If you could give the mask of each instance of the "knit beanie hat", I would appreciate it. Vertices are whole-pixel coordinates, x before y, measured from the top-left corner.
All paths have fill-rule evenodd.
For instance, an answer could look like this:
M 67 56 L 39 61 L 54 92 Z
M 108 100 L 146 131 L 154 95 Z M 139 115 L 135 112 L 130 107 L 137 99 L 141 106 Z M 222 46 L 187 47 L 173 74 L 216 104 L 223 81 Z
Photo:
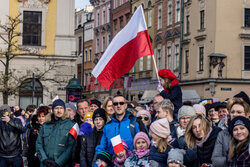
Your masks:
M 194 103 L 193 108 L 195 111 L 196 112 L 202 112 L 206 118 L 206 111 L 205 107 L 201 104 L 195 104 Z
M 76 108 L 74 104 L 72 103 L 66 103 L 65 107 L 66 105 L 66 108 L 71 108 L 76 114 Z
M 101 102 L 95 99 L 89 101 L 89 105 L 94 104 L 96 104 L 100 109 L 101 105 Z
M 151 115 L 149 111 L 145 110 L 141 110 L 137 112 L 136 117 L 140 116 L 141 115 L 147 115 L 151 121 Z
M 135 136 L 133 141 L 134 149 L 136 146 L 135 145 L 137 140 L 140 139 L 144 139 L 146 142 L 148 147 L 147 148 L 150 146 L 150 141 L 147 134 L 144 132 L 138 132 Z
M 104 109 L 100 108 L 99 108 L 95 110 L 93 114 L 93 120 L 94 122 L 95 118 L 99 117 L 103 118 L 104 122 L 106 123 L 107 122 L 106 111 Z
M 158 71 L 158 75 L 162 78 L 167 78 L 171 80 L 177 79 L 176 78 L 175 74 L 170 71 L 172 70 L 166 69 L 160 69 L 162 70 Z
M 91 124 L 87 122 L 85 122 L 81 124 L 80 130 L 78 136 L 83 136 L 84 137 L 93 132 L 93 130 Z
M 59 99 L 58 99 L 54 101 L 52 105 L 52 112 L 56 106 L 60 106 L 64 107 L 65 110 L 65 104 L 63 100 Z
M 194 111 L 193 107 L 185 105 L 184 105 L 179 109 L 178 114 L 178 119 L 179 121 L 181 117 L 184 116 L 192 116 L 190 117 L 195 116 L 196 116 L 195 109 Z
M 185 152 L 184 150 L 179 149 L 175 148 L 177 149 L 172 149 L 168 154 L 167 164 L 168 163 L 173 162 L 177 163 L 181 165 L 183 165 L 184 156 Z
M 240 125 L 245 126 L 248 130 L 250 133 L 250 121 L 249 119 L 242 116 L 239 116 L 235 117 L 231 122 L 230 120 L 229 127 L 229 131 L 232 135 L 233 134 L 233 130 L 235 126 Z
M 84 117 L 84 122 L 87 118 L 91 118 L 91 120 L 93 116 L 93 112 L 87 112 Z
M 167 119 L 168 118 L 163 118 L 158 120 L 157 120 L 152 123 L 150 127 L 150 131 L 157 135 L 158 136 L 162 138 L 166 138 L 169 137 L 170 133 L 170 130 L 169 123 Z

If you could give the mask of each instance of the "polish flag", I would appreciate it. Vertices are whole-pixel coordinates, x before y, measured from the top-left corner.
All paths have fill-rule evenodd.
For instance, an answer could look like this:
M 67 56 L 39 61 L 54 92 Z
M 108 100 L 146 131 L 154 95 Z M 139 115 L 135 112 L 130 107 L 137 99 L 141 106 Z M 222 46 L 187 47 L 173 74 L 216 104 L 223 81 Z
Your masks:
M 123 147 L 122 141 L 120 135 L 118 135 L 116 136 L 112 138 L 111 137 L 111 141 L 115 154 L 117 154 L 122 151 L 124 150 L 124 145 Z
M 146 56 L 153 55 L 153 52 L 145 20 L 142 6 L 139 6 L 135 12 L 131 19 L 123 29 L 117 34 L 109 45 L 105 52 L 102 56 L 98 63 L 93 70 L 92 73 L 101 85 L 107 89 L 109 89 L 114 80 L 120 77 L 130 70 L 134 65 L 137 59 L 141 57 Z
M 76 122 L 75 125 L 70 129 L 69 134 L 71 134 L 75 139 L 76 140 L 80 130 L 78 125 Z

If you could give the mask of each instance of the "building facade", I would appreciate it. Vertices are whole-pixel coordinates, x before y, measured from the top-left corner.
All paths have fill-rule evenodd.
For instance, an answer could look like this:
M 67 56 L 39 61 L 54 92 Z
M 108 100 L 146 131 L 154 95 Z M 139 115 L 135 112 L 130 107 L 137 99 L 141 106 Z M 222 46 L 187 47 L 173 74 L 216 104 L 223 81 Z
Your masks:
M 181 78 L 181 85 L 182 89 L 193 89 L 197 91 L 199 95 L 203 98 L 215 97 L 224 100 L 232 97 L 243 89 L 249 96 L 250 92 L 249 82 L 250 84 L 250 36 L 249 38 L 250 28 L 250 0 L 229 1 L 225 0 L 184 0 L 184 20 L 183 41 Z
M 80 82 L 83 86 L 86 91 L 87 79 L 89 77 L 91 77 L 91 73 L 93 69 L 94 65 L 93 60 L 94 62 L 93 44 L 94 32 L 93 34 L 94 23 L 93 6 L 89 4 L 86 8 L 79 11 L 76 11 L 75 16 L 75 28 L 76 48 L 78 57 L 77 62 L 77 77 Z M 84 75 L 82 75 L 82 70 L 84 70 Z M 83 33 L 83 28 L 84 30 L 84 36 Z M 84 40 L 84 44 L 83 46 L 83 42 Z M 82 54 L 84 55 L 82 58 Z M 84 64 L 83 66 L 82 68 L 82 64 Z
M 0 15 L 1 23 L 8 23 L 6 16 L 14 18 L 20 15 L 19 17 L 22 21 L 17 27 L 16 31 L 20 32 L 20 36 L 15 37 L 16 43 L 18 46 L 18 50 L 14 52 L 15 57 L 10 61 L 10 68 L 12 71 L 12 78 L 15 78 L 14 82 L 9 84 L 16 84 L 19 88 L 16 93 L 9 97 L 9 105 L 19 105 L 24 108 L 33 102 L 37 106 L 41 104 L 41 103 L 48 104 L 52 103 L 52 99 L 57 95 L 64 100 L 66 95 L 65 88 L 68 82 L 76 72 L 75 67 L 76 56 L 75 51 L 74 24 L 74 1 L 62 0 L 41 0 L 7 0 L 0 6 Z M 0 48 L 3 50 L 7 48 L 4 42 L 0 40 Z M 4 67 L 1 63 L 0 67 L 1 71 L 4 71 Z M 5 61 L 4 57 L 2 55 L 0 60 Z M 6 34 L 2 29 L 0 34 Z M 0 96 L 0 105 L 2 102 L 2 96 Z M 34 84 L 34 89 L 30 86 Z M 33 73 L 35 77 L 31 77 Z

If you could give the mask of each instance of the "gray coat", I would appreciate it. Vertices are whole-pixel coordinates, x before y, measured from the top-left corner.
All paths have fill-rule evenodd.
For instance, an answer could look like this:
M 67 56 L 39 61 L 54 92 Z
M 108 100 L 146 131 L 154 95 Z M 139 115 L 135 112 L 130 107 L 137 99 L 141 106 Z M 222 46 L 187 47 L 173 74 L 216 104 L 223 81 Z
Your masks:
M 217 137 L 215 145 L 212 156 L 212 161 L 213 167 L 222 167 L 226 166 L 227 158 L 228 153 L 231 139 L 232 138 L 228 130 L 229 129 L 225 129 L 219 133 Z

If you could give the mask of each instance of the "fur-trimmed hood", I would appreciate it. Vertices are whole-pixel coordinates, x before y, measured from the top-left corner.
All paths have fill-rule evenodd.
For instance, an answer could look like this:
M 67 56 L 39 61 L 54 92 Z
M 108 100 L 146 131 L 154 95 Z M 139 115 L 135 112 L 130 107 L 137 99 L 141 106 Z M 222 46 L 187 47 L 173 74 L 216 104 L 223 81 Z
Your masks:
M 56 121 L 54 115 L 54 113 L 52 112 L 50 113 L 48 113 L 45 118 L 46 120 L 46 122 L 51 123 Z M 69 113 L 65 110 L 64 114 L 61 119 L 64 120 L 67 118 L 69 118 Z

